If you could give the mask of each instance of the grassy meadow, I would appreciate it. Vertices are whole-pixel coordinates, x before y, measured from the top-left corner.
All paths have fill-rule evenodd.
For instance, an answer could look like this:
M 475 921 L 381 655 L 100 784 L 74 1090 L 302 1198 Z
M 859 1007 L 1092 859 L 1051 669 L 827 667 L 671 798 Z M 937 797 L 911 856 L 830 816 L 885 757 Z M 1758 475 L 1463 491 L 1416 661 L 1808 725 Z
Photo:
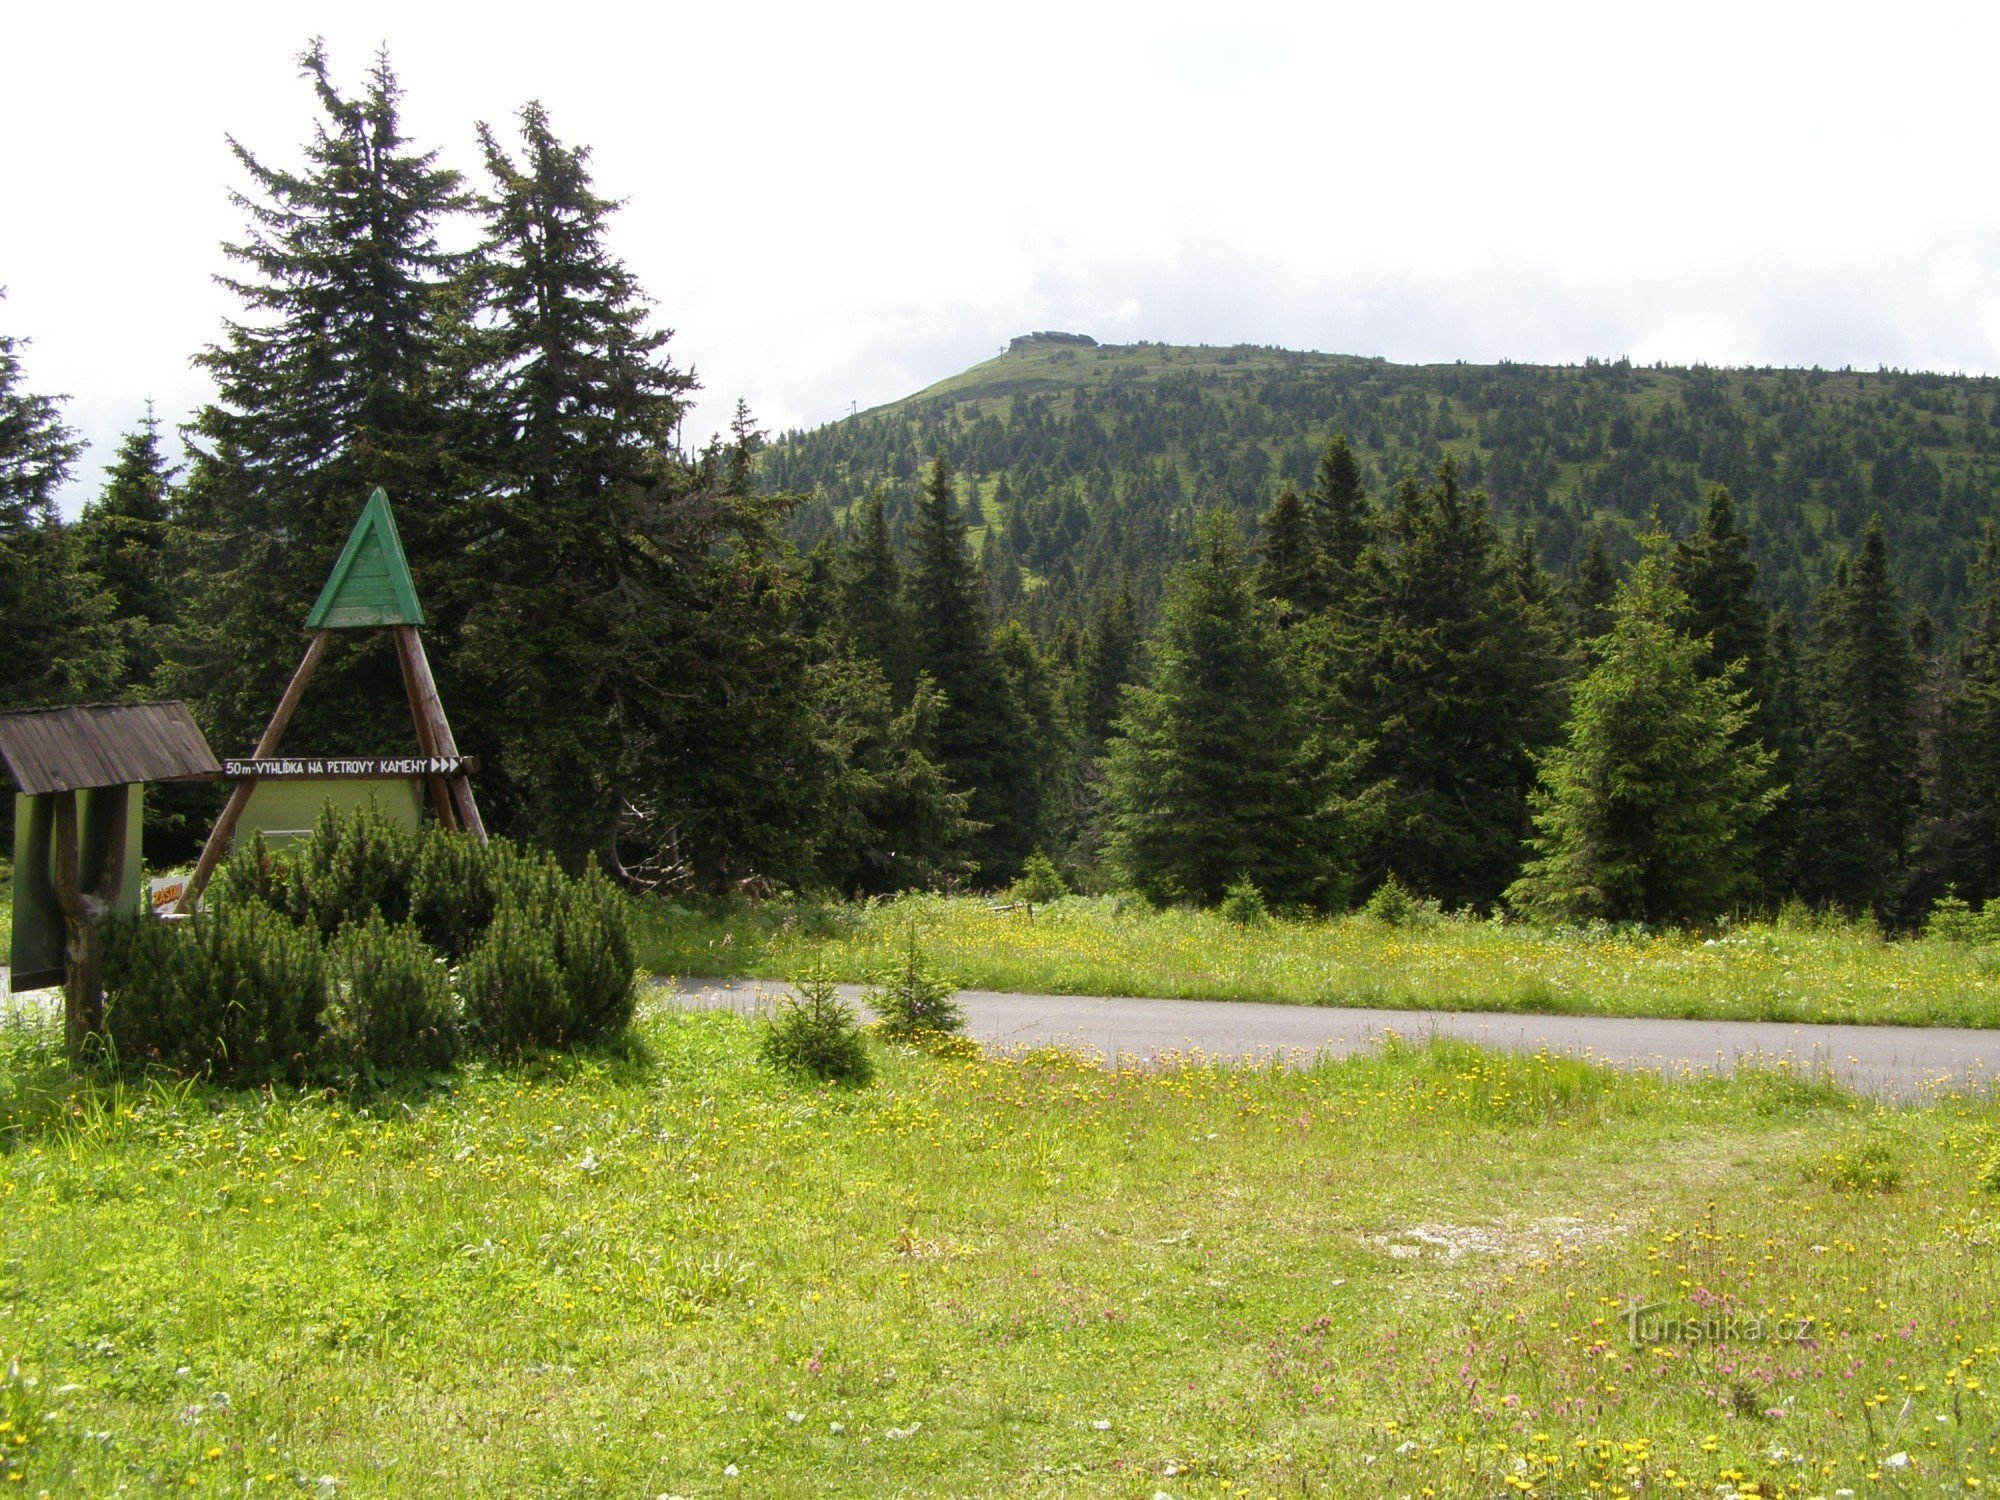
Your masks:
M 1072 898 L 1032 910 L 1001 910 L 981 899 L 910 896 L 859 905 L 771 902 L 702 910 L 660 902 L 640 903 L 634 918 L 643 960 L 657 972 L 681 976 L 784 978 L 819 963 L 843 980 L 869 981 L 905 949 L 912 936 L 965 987 L 1033 992 L 1249 1000 L 1412 1009 L 1982 1027 L 2000 1026 L 2000 949 L 1963 943 L 1885 940 L 1870 922 L 1746 923 L 1711 933 L 1538 929 L 1524 924 L 1437 917 L 1397 926 L 1363 915 L 1234 925 L 1212 912 L 1155 909 L 1132 897 Z
M 1887 1112 L 1788 1071 L 1670 1080 L 1442 1043 L 1296 1069 L 1210 1066 L 1109 1070 L 1084 1057 L 877 1046 L 878 1082 L 861 1091 L 812 1086 L 765 1069 L 745 1018 L 652 1009 L 624 1047 L 367 1098 L 70 1081 L 47 1021 L 17 1018 L 0 1037 L 0 1490 L 24 1494 L 707 1496 L 1536 1496 L 1959 1494 L 2000 1475 L 2000 1107 L 1955 1096 Z M 1632 1341 L 1639 1302 L 1665 1323 Z M 1734 1342 L 1688 1339 L 1704 1319 Z

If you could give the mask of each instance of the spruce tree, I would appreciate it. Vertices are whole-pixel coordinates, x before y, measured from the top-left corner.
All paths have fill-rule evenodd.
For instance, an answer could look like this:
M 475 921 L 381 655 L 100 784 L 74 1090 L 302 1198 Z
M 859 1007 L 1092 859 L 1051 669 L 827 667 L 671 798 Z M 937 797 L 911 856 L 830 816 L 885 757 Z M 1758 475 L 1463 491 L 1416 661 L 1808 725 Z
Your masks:
M 1323 563 L 1329 590 L 1337 594 L 1356 569 L 1373 527 L 1360 468 L 1345 434 L 1333 436 L 1319 461 L 1309 504 L 1311 530 L 1315 548 Z
M 1294 701 L 1272 624 L 1255 594 L 1233 523 L 1219 511 L 1201 521 L 1192 558 L 1170 580 L 1161 625 L 1151 644 L 1152 676 L 1129 690 L 1107 757 L 1109 854 L 1125 878 L 1153 900 L 1216 903 L 1229 886 L 1246 877 L 1274 901 L 1314 900 L 1325 884 L 1327 856 Z
M 1111 733 L 1121 706 L 1122 691 L 1137 675 L 1139 643 L 1135 604 L 1128 579 L 1120 578 L 1118 589 L 1101 591 L 1086 634 L 1078 666 L 1079 719 L 1083 736 L 1088 746 L 1101 748 Z
M 839 709 L 834 724 L 841 769 L 822 855 L 823 878 L 839 890 L 852 895 L 886 894 L 914 888 L 931 888 L 972 873 L 967 852 L 979 829 L 968 817 L 968 795 L 953 788 L 933 752 L 943 698 L 926 676 L 916 679 L 906 704 L 898 706 L 890 686 L 873 659 L 848 655 L 835 657 L 823 666 L 828 701 Z
M 1953 676 L 1945 687 L 1925 791 L 1925 814 L 1921 832 L 1919 870 L 1924 879 L 1923 904 L 1950 889 L 1977 905 L 2000 895 L 2000 522 L 1987 521 L 1972 572 L 1973 593 L 1967 608 Z
M 1532 526 L 1523 526 L 1517 535 L 1509 556 L 1509 582 L 1524 603 L 1552 620 L 1557 616 L 1558 600 L 1554 582 L 1540 562 L 1535 530 Z
M 1673 582 L 1688 597 L 1687 633 L 1710 642 L 1704 670 L 1718 676 L 1732 663 L 1743 663 L 1740 685 L 1752 695 L 1753 707 L 1762 700 L 1768 686 L 1769 612 L 1755 592 L 1757 566 L 1749 557 L 1747 539 L 1737 528 L 1733 501 L 1727 488 L 1717 484 L 1710 489 L 1706 508 L 1694 536 L 1676 545 L 1672 562 Z
M 841 636 L 856 653 L 875 662 L 900 701 L 907 700 L 915 679 L 914 645 L 901 568 L 890 537 L 884 496 L 878 489 L 857 505 L 836 564 L 836 625 Z
M 1604 634 L 1612 625 L 1612 605 L 1617 591 L 1617 571 L 1607 548 L 1601 523 L 1593 523 L 1587 529 L 1568 592 L 1572 625 L 1577 641 L 1588 642 Z
M 1773 753 L 1772 782 L 1789 789 L 1760 823 L 1756 836 L 1759 847 L 1757 871 L 1761 888 L 1768 897 L 1790 890 L 1790 873 L 1795 866 L 1800 835 L 1799 801 L 1805 774 L 1806 721 L 1805 692 L 1797 627 L 1789 610 L 1780 609 L 1772 618 L 1769 639 L 1768 691 L 1753 722 L 1766 749 Z
M 1737 730 L 1742 745 L 1762 744 L 1783 763 L 1773 773 L 1782 784 L 1798 773 L 1795 748 L 1786 742 L 1796 729 L 1781 723 L 1772 699 L 1771 624 L 1769 610 L 1757 593 L 1758 566 L 1750 557 L 1748 539 L 1737 525 L 1734 501 L 1725 486 L 1715 485 L 1709 489 L 1705 510 L 1692 536 L 1675 544 L 1672 560 L 1673 583 L 1688 597 L 1687 634 L 1708 644 L 1702 670 L 1717 677 L 1733 665 L 1741 666 L 1735 681 L 1745 693 L 1751 717 Z M 1767 816 L 1757 829 L 1754 863 L 1761 884 L 1774 889 L 1782 879 L 1784 856 L 1779 843 L 1790 832 L 1785 821 Z
M 1066 848 L 1072 838 L 1075 807 L 1068 780 L 1075 750 L 1072 724 L 1065 708 L 1068 696 L 1063 672 L 1024 624 L 1016 619 L 1001 626 L 992 636 L 995 659 L 1010 696 L 1024 723 L 1024 738 L 1017 750 L 1032 781 L 1027 795 L 1038 816 L 1025 833 L 1031 850 Z
M 1612 630 L 1601 641 L 1599 661 L 1574 689 L 1565 741 L 1542 757 L 1534 807 L 1536 857 L 1507 891 L 1511 905 L 1543 918 L 1676 923 L 1711 920 L 1747 889 L 1755 858 L 1750 833 L 1781 792 L 1769 782 L 1772 753 L 1741 737 L 1751 718 L 1739 660 L 1714 670 L 1707 643 L 1680 628 L 1691 606 L 1673 579 L 1664 537 L 1656 537 L 1614 601 Z
M 192 465 L 182 501 L 192 546 L 184 627 L 176 636 L 169 686 L 198 703 L 217 746 L 247 746 L 267 719 L 301 652 L 301 625 L 373 487 L 388 490 L 421 595 L 434 610 L 455 594 L 453 570 L 476 566 L 457 557 L 448 513 L 465 488 L 452 435 L 460 394 L 458 286 L 464 258 L 443 248 L 439 230 L 467 204 L 458 175 L 411 145 L 401 129 L 399 86 L 386 56 L 379 55 L 358 98 L 336 88 L 323 46 L 315 40 L 299 61 L 320 109 L 301 171 L 269 166 L 234 139 L 230 146 L 253 186 L 233 198 L 249 220 L 243 241 L 223 247 L 239 273 L 221 279 L 244 311 L 196 361 L 215 381 L 218 398 L 199 412 L 190 430 Z M 331 654 L 301 708 L 290 739 L 318 750 L 380 752 L 409 744 L 408 717 L 391 645 L 377 634 Z
M 110 599 L 80 561 L 73 529 L 62 523 L 54 498 L 83 447 L 61 418 L 60 398 L 26 391 L 20 353 L 22 341 L 0 334 L 0 642 L 0 709 L 61 704 L 109 693 L 121 675 L 122 657 Z
M 1821 600 L 1807 701 L 1810 744 L 1800 796 L 1800 844 L 1795 883 L 1805 897 L 1853 909 L 1884 909 L 1902 883 L 1919 793 L 1914 708 L 1917 668 L 1887 560 L 1886 542 L 1879 517 L 1870 522 L 1858 551 L 1840 567 Z
M 76 529 L 81 562 L 98 579 L 111 600 L 125 654 L 124 675 L 129 687 L 141 692 L 149 686 L 159 664 L 164 637 L 177 612 L 175 582 L 170 572 L 170 552 L 178 538 L 173 519 L 171 487 L 176 469 L 169 464 L 160 446 L 159 424 L 149 404 L 141 427 L 125 435 L 98 499 L 86 507 Z
M 1462 490 L 1449 454 L 1430 485 L 1406 474 L 1385 522 L 1387 548 L 1372 550 L 1366 561 L 1353 625 L 1324 638 L 1314 676 L 1321 717 L 1369 746 L 1358 775 L 1383 787 L 1379 825 L 1365 856 L 1364 878 L 1378 880 L 1391 874 L 1454 907 L 1495 901 L 1520 869 L 1536 753 L 1555 741 L 1562 724 L 1562 687 L 1570 664 L 1551 610 L 1525 595 L 1487 516 L 1484 495 Z
M 665 737 L 657 684 L 692 666 L 676 650 L 703 616 L 676 592 L 689 576 L 682 563 L 707 553 L 726 510 L 747 505 L 748 434 L 714 456 L 700 482 L 668 451 L 693 383 L 664 353 L 671 332 L 651 326 L 648 299 L 605 242 L 615 203 L 593 190 L 586 149 L 563 145 L 538 103 L 518 112 L 519 160 L 485 124 L 478 129 L 491 191 L 479 203 L 486 225 L 478 256 L 479 331 L 471 375 L 479 488 L 463 509 L 462 527 L 479 542 L 477 582 L 465 598 L 461 668 L 473 738 L 493 755 L 493 794 L 504 824 L 552 845 L 573 865 L 595 854 L 610 858 L 621 808 L 655 785 L 655 748 Z
M 920 670 L 933 680 L 945 699 L 937 730 L 937 754 L 955 786 L 969 793 L 971 819 L 985 826 L 972 845 L 980 881 L 995 885 L 1011 878 L 1031 851 L 1038 817 L 1034 779 L 1023 752 L 1027 726 L 994 659 L 983 590 L 967 544 L 966 528 L 948 461 L 940 452 L 927 473 L 908 534 L 911 557 L 907 584 Z
M 1294 616 L 1308 614 L 1323 603 L 1319 551 L 1309 523 L 1304 500 L 1289 481 L 1283 485 L 1260 522 L 1258 589 L 1265 597 L 1283 602 Z

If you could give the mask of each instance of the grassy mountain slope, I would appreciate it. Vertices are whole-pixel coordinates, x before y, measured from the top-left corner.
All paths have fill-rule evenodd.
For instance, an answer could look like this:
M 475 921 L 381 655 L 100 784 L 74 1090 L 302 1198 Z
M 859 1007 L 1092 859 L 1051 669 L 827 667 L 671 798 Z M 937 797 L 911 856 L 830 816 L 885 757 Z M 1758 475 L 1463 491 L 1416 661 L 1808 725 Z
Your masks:
M 941 446 L 958 468 L 1000 600 L 1032 616 L 1071 613 L 1088 592 L 1124 573 L 1144 597 L 1181 551 L 1194 515 L 1221 504 L 1249 525 L 1287 479 L 1306 487 L 1327 438 L 1343 431 L 1358 450 L 1379 500 L 1407 466 L 1426 472 L 1450 450 L 1469 479 L 1486 490 L 1505 529 L 1532 526 L 1545 564 L 1567 572 L 1591 524 L 1602 524 L 1616 553 L 1655 516 L 1675 532 L 1690 528 L 1707 484 L 1728 484 L 1752 533 L 1770 599 L 1802 613 L 1874 512 L 1884 516 L 1903 593 L 1949 627 L 1966 592 L 1966 571 L 1981 525 L 2000 513 L 2000 380 L 1917 373 L 1653 366 L 1416 365 L 1262 347 L 1106 346 L 1067 334 L 1018 338 L 1007 352 L 902 400 L 773 444 L 764 470 L 771 485 L 811 495 L 797 522 L 807 543 L 833 531 L 853 500 L 882 484 L 900 518 L 921 466 Z

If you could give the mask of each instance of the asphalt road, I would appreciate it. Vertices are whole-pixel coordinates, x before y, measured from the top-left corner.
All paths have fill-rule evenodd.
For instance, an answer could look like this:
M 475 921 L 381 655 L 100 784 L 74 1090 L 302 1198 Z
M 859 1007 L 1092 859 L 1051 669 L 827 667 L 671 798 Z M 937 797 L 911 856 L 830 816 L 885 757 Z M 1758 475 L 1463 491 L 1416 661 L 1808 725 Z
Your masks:
M 1519 1052 L 1547 1048 L 1610 1064 L 1676 1073 L 1691 1068 L 1729 1072 L 1742 1058 L 1827 1068 L 1855 1090 L 1891 1097 L 1913 1097 L 1940 1086 L 1989 1087 L 2000 1074 L 2000 1031 L 1984 1030 L 1378 1010 L 1244 1002 L 1062 996 L 963 991 L 969 1034 L 988 1044 L 1033 1046 L 1056 1044 L 1142 1060 L 1195 1050 L 1213 1057 L 1309 1059 L 1320 1054 L 1342 1056 L 1368 1046 L 1389 1031 L 1414 1042 L 1437 1034 Z M 755 1014 L 786 990 L 778 981 L 682 981 L 671 1003 Z M 858 1000 L 860 987 L 842 986 L 843 995 Z

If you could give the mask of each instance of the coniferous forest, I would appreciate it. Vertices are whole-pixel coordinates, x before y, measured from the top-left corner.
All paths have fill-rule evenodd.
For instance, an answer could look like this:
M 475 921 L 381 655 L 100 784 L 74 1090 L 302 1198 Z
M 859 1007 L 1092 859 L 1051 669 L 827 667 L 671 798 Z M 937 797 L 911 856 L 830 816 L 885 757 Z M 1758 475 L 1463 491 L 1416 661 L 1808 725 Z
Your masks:
M 71 522 L 55 506 L 81 450 L 22 342 L 0 336 L 0 707 L 124 697 L 185 698 L 222 754 L 249 749 L 299 656 L 303 618 L 370 489 L 387 489 L 417 576 L 432 659 L 491 826 L 649 890 L 890 892 L 916 886 L 1002 887 L 1043 854 L 1070 885 L 1209 904 L 1250 887 L 1272 905 L 1341 910 L 1392 884 L 1446 905 L 1553 919 L 1684 924 L 1796 901 L 1913 924 L 1942 896 L 2000 897 L 2000 380 L 1893 372 L 1396 364 L 1275 350 L 1100 346 L 1081 334 L 1027 334 L 1002 356 L 899 404 L 768 442 L 742 405 L 727 437 L 690 450 L 680 438 L 697 385 L 657 310 L 611 248 L 618 205 L 538 105 L 479 131 L 468 171 L 403 133 L 398 82 L 386 57 L 349 93 L 317 44 L 301 59 L 311 114 L 295 170 L 232 142 L 242 227 L 217 266 L 239 309 L 200 352 L 216 396 L 184 429 L 185 464 L 151 412 L 137 413 L 100 490 Z M 366 640 L 330 655 L 287 740 L 326 753 L 401 750 L 410 735 L 392 651 Z M 207 825 L 212 789 L 159 793 L 147 857 L 186 859 Z

